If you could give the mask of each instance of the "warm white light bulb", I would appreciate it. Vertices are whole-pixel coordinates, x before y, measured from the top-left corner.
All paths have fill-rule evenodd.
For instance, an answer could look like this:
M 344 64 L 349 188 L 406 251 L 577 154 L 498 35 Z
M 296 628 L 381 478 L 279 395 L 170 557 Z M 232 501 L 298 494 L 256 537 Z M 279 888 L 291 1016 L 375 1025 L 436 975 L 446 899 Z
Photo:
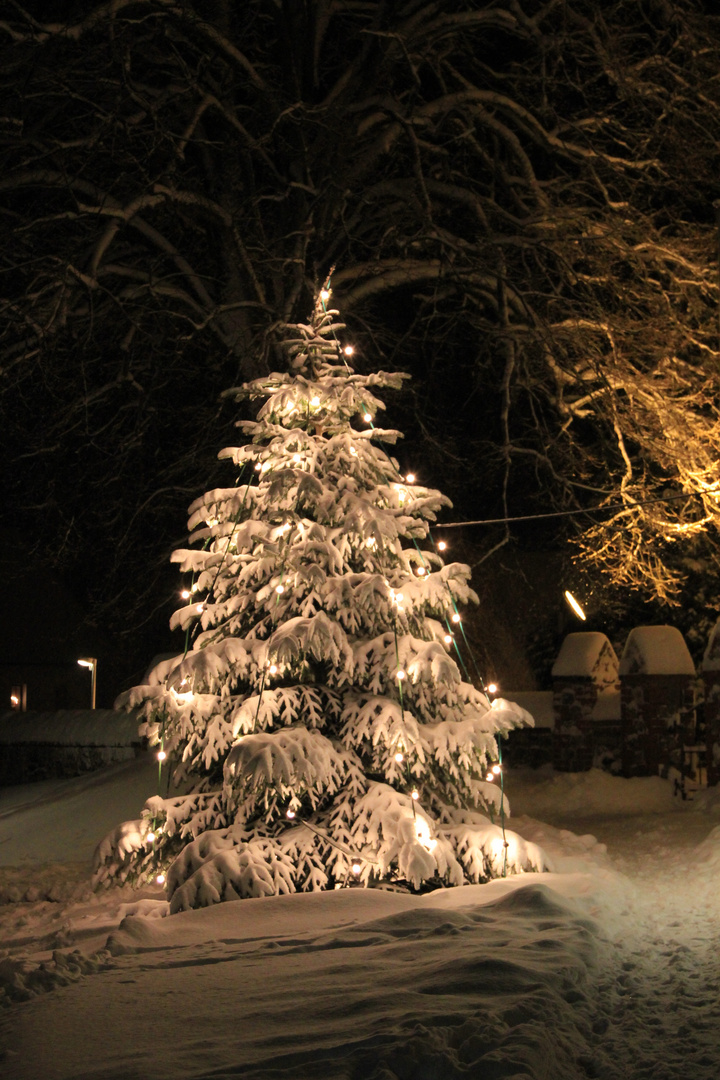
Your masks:
M 442 551 L 446 550 L 447 546 L 446 542 L 442 540 L 438 542 L 438 550 Z
M 493 694 L 497 693 L 498 687 L 496 684 L 491 682 L 486 688 L 488 693 Z
M 275 589 L 276 593 L 281 594 L 285 591 L 283 586 L 284 585 L 280 584 Z
M 419 800 L 419 792 L 415 788 L 411 793 L 411 795 L 412 799 L 416 801 Z
M 329 299 L 331 294 L 329 289 L 322 289 L 319 294 L 321 301 L 325 302 Z
M 486 781 L 490 782 L 494 781 L 494 774 L 491 772 L 489 772 L 486 777 Z
M 149 831 L 146 835 L 146 842 L 153 844 L 156 838 L 156 834 L 153 831 Z
M 449 645 L 452 644 L 453 638 L 451 634 L 448 634 L 444 635 L 444 639 L 445 644 Z
M 420 566 L 417 570 L 417 574 L 418 576 L 422 576 L 426 575 L 427 572 L 424 566 Z
M 372 417 L 370 413 L 369 412 L 365 412 L 363 416 L 364 421 L 367 423 L 371 423 L 372 419 Z
M 376 545 L 376 539 L 373 537 L 369 537 L 371 538 L 368 538 L 365 546 L 369 549 L 373 549 Z
M 184 599 L 189 599 L 191 595 L 190 591 L 186 589 L 183 589 L 180 594 L 181 598 Z
M 496 764 L 492 766 L 492 773 L 498 776 L 501 772 L 501 766 L 498 764 Z
M 159 761 L 163 761 L 166 759 L 167 755 L 165 751 L 164 750 L 160 750 L 157 754 L 157 758 Z
M 401 681 L 405 679 L 406 675 L 405 671 L 403 669 L 399 669 L 397 672 L 397 679 Z
M 199 604 L 197 605 L 196 606 L 196 610 L 198 613 L 202 613 L 204 609 L 204 604 Z
M 354 353 L 354 347 L 351 345 L 346 345 L 343 350 L 344 354 L 348 357 L 352 356 Z
M 319 396 L 315 395 L 312 399 L 311 398 L 310 405 L 314 407 L 318 407 L 320 404 L 320 400 Z
M 455 612 L 452 616 L 452 617 L 451 621 L 454 623 L 459 624 L 461 620 L 459 613 Z
M 290 809 L 289 808 L 286 812 L 286 817 L 289 819 L 293 819 L 296 815 L 294 810 Z
M 164 873 L 160 873 L 156 876 L 156 880 L 157 884 L 162 885 L 165 883 L 166 879 Z
M 394 760 L 398 763 L 402 763 L 404 760 L 404 756 L 402 752 L 397 752 L 394 756 Z
M 586 615 L 581 605 L 569 590 L 566 590 L 564 595 L 567 602 L 574 612 L 582 621 L 586 621 Z
M 273 675 L 277 673 L 277 665 L 274 664 L 270 664 L 268 670 L 271 675 Z
M 352 870 L 353 874 L 358 875 L 361 873 L 362 868 L 360 863 L 356 862 L 352 864 Z
M 302 459 L 300 454 L 298 453 L 297 453 L 293 455 L 292 460 L 296 464 L 301 462 Z
M 353 456 L 357 456 L 357 451 L 355 447 L 351 447 L 350 450 L 350 454 Z
M 255 464 L 255 471 L 259 471 L 258 472 L 262 470 L 262 464 L 259 462 Z
M 408 473 L 405 478 L 407 483 L 414 483 L 416 478 L 415 479 L 415 474 L 411 473 Z

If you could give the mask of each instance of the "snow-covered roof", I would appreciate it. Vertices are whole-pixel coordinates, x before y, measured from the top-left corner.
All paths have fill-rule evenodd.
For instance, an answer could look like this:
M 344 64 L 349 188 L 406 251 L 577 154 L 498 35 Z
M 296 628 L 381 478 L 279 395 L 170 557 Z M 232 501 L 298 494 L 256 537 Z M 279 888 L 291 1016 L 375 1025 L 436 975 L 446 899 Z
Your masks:
M 574 676 L 595 677 L 601 669 L 610 668 L 608 672 L 603 671 L 603 675 L 611 675 L 617 678 L 617 657 L 609 640 L 602 632 L 587 632 L 569 633 L 564 640 L 552 669 L 552 677 L 570 677 Z
M 104 709 L 90 710 L 59 710 L 55 712 L 29 712 L 10 711 L 0 715 L 0 745 L 18 745 L 27 743 L 72 746 L 128 746 L 140 742 L 137 714 Z
M 695 675 L 695 667 L 682 634 L 677 628 L 665 625 L 636 627 L 629 634 L 620 663 L 620 674 L 674 674 Z
M 720 670 L 720 618 L 711 632 L 706 650 L 701 665 L 702 670 L 707 671 L 716 671 Z

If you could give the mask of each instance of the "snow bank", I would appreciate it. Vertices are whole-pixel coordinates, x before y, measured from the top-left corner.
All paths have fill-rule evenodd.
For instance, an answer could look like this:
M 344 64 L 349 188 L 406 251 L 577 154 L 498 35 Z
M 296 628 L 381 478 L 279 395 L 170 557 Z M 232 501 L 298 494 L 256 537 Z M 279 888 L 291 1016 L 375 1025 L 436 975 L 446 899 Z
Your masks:
M 140 745 L 137 713 L 122 713 L 106 709 L 92 710 L 59 710 L 55 712 L 26 712 L 10 711 L 0 715 L 0 745 L 15 745 L 28 743 L 69 746 L 125 746 Z
M 629 779 L 618 777 L 597 769 L 579 773 L 554 773 L 550 765 L 537 770 L 511 770 L 506 777 L 505 787 L 513 812 L 513 826 L 516 814 L 553 821 L 564 818 L 591 818 L 595 816 L 665 813 L 684 808 L 683 804 L 674 796 L 672 783 L 659 777 L 638 777 Z

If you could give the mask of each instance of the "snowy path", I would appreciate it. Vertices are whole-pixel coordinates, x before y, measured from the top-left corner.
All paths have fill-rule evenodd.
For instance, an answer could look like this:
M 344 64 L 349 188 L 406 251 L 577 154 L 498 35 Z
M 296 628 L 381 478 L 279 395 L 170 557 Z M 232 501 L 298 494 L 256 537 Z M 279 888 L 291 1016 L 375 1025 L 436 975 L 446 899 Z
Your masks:
M 708 822 L 689 814 L 659 819 L 650 833 L 646 832 L 647 821 L 637 822 L 645 847 L 629 821 L 624 824 L 628 834 L 609 848 L 616 866 L 632 877 L 634 888 L 626 913 L 612 926 L 620 955 L 620 972 L 599 987 L 606 1022 L 610 1057 L 625 1062 L 625 1076 L 636 1078 L 652 1076 L 656 1080 L 717 1078 L 720 1073 L 720 897 L 716 862 L 699 863 L 693 841 L 699 843 L 707 832 Z
M 601 1037 L 586 1073 L 590 1077 L 666 1080 L 715 1080 L 720 1074 L 720 860 L 715 850 L 720 848 L 720 837 L 713 832 L 713 821 L 703 814 L 676 812 L 654 816 L 592 817 L 582 819 L 582 827 L 607 846 L 609 862 L 625 879 L 600 897 L 599 924 L 614 948 L 606 956 L 606 970 L 599 970 L 593 1032 Z M 525 831 L 540 843 L 546 827 L 528 826 Z M 569 828 L 570 820 L 555 816 L 556 826 Z M 559 864 L 567 859 L 558 845 Z
M 0 904 L 0 930 L 10 948 L 0 974 L 19 978 L 36 996 L 0 1012 L 0 1072 L 5 1080 L 240 1080 L 588 1080 L 717 1080 L 720 1070 L 720 841 L 714 831 L 717 810 L 677 806 L 658 780 L 629 782 L 590 773 L 578 778 L 533 779 L 526 791 L 517 790 L 517 831 L 547 847 L 559 873 L 413 896 L 367 889 L 235 903 L 164 919 L 151 916 L 158 902 L 148 901 L 122 921 L 117 896 L 75 897 L 71 903 Z M 19 811 L 0 819 L 0 853 L 25 838 L 25 866 L 0 872 L 27 878 L 35 852 Z M 44 832 L 38 842 L 37 862 L 43 862 L 54 822 L 68 820 L 50 798 L 27 808 L 27 824 Z M 110 934 L 110 951 L 83 966 L 71 950 L 94 953 Z M 81 857 L 81 830 L 68 831 L 70 860 Z M 41 891 L 58 871 L 39 866 L 35 886 Z M 59 964 L 38 968 L 39 962 L 60 947 Z M 83 790 L 91 801 L 104 790 L 100 784 Z M 117 783 L 127 784 L 126 771 L 116 770 Z M 98 811 L 90 801 L 87 820 Z

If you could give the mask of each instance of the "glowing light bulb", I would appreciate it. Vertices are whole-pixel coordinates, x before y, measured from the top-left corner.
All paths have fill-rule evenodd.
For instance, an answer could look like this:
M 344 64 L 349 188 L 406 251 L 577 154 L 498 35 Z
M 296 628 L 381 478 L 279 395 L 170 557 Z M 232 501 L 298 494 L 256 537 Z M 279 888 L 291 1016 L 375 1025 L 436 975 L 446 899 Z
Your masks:
M 197 605 L 196 606 L 196 611 L 201 614 L 204 610 L 204 604 L 199 604 Z
M 159 873 L 156 877 L 156 880 L 157 884 L 162 885 L 165 883 L 166 879 L 165 875 L 163 873 Z
M 405 478 L 406 482 L 411 484 L 415 482 L 415 474 L 411 473 L 408 473 Z
M 372 416 L 369 412 L 365 412 L 363 415 L 363 420 L 367 423 L 371 423 L 372 421 Z
M 296 464 L 301 462 L 302 459 L 300 454 L 298 453 L 297 453 L 293 455 L 292 460 Z
M 354 862 L 352 865 L 352 870 L 353 874 L 358 875 L 361 873 L 362 868 L 360 863 Z
M 355 351 L 353 345 L 346 345 L 343 350 L 345 356 L 349 357 L 353 355 Z
M 417 575 L 421 577 L 425 575 L 426 575 L 427 572 L 425 567 L 424 566 L 420 566 L 417 570 Z
M 461 622 L 461 618 L 459 614 L 460 613 L 455 612 L 452 616 L 451 622 L 458 624 Z
M 294 810 L 290 809 L 289 808 L 286 812 L 286 818 L 291 819 L 295 818 L 296 814 Z
M 156 839 L 156 835 L 153 831 L 149 831 L 146 835 L 146 841 L 151 844 L 154 843 L 155 839 Z
M 419 792 L 415 788 L 411 793 L 411 798 L 416 801 L 419 800 Z
M 158 761 L 163 761 L 166 759 L 167 755 L 165 751 L 161 750 L 157 753 L 157 757 Z
M 494 774 L 491 772 L 489 772 L 486 777 L 486 781 L 490 782 L 494 781 Z
M 492 766 L 492 773 L 497 776 L 501 773 L 501 766 L 498 764 L 496 764 Z
M 581 605 L 569 590 L 566 590 L 564 595 L 567 602 L 574 612 L 582 621 L 586 621 L 586 615 Z
M 282 594 L 285 590 L 283 585 L 279 584 L 276 588 L 275 590 L 277 594 Z
M 369 549 L 373 549 L 376 545 L 376 539 L 373 537 L 369 537 L 371 538 L 368 538 L 365 546 Z
M 259 473 L 262 469 L 262 465 L 259 461 L 258 463 L 256 463 L 254 467 L 256 472 L 257 470 Z
M 398 763 L 402 763 L 404 761 L 404 757 L 403 753 L 398 751 L 394 756 L 394 760 Z
M 322 289 L 319 294 L 321 301 L 325 302 L 329 299 L 331 294 L 330 290 L 326 289 Z
M 191 595 L 190 591 L 186 589 L 183 589 L 180 593 L 181 598 L 184 599 L 189 599 Z
M 277 670 L 277 665 L 273 664 L 271 664 L 268 669 L 269 673 L 272 675 L 276 674 L 278 669 Z
M 438 550 L 443 551 L 447 549 L 447 545 L 445 541 L 441 540 L 442 541 L 439 541 L 437 546 Z
M 486 688 L 488 693 L 493 694 L 497 693 L 499 687 L 494 683 L 489 683 Z
M 357 451 L 355 447 L 351 447 L 350 450 L 350 454 L 353 456 L 357 456 Z
M 397 673 L 396 674 L 397 679 L 400 681 L 404 680 L 406 677 L 406 672 L 402 669 L 398 669 Z
M 403 602 L 404 597 L 402 592 L 398 592 L 400 593 L 395 594 L 395 600 L 399 603 Z
M 311 398 L 310 405 L 314 407 L 318 407 L 320 404 L 320 400 L 319 396 L 315 395 L 312 399 Z

